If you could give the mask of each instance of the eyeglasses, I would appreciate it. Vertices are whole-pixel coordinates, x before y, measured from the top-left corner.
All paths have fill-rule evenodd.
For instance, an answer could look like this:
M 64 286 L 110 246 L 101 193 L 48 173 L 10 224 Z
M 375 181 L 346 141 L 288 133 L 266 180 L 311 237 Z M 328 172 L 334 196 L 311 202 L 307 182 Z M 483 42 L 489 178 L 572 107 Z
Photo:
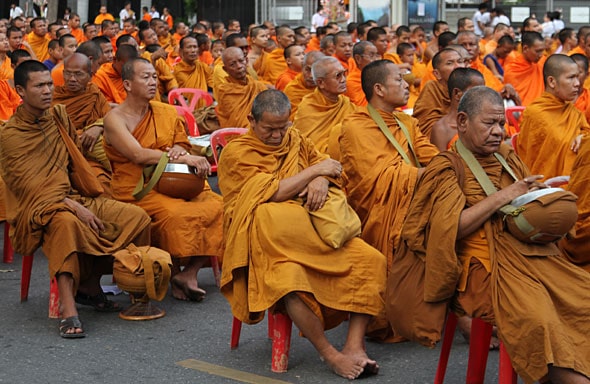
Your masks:
M 84 78 L 87 74 L 88 73 L 82 72 L 75 72 L 65 71 L 64 69 L 63 74 L 64 79 L 67 78 L 75 77 L 76 79 L 80 79 Z
M 346 79 L 346 77 L 348 74 L 348 70 L 345 69 L 345 70 L 335 73 L 335 74 L 334 78 L 338 81 L 341 81 L 342 79 Z

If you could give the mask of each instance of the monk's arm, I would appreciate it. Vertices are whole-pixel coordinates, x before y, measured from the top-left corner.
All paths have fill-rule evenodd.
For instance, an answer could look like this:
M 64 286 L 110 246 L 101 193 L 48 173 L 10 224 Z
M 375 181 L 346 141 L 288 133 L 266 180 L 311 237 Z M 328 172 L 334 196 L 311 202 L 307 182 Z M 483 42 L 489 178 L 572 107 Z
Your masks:
M 526 177 L 499 191 L 491 195 L 474 205 L 462 211 L 459 222 L 459 226 L 457 234 L 457 240 L 461 239 L 471 234 L 479 228 L 497 211 L 503 206 L 509 203 L 515 198 L 529 192 L 529 190 L 538 188 L 539 184 L 536 180 L 540 179 L 544 176 L 538 175 L 532 175 Z
M 433 125 L 432 131 L 431 133 L 430 142 L 437 147 L 439 151 L 445 151 L 450 140 L 446 132 L 444 121 L 444 117 L 443 117 Z

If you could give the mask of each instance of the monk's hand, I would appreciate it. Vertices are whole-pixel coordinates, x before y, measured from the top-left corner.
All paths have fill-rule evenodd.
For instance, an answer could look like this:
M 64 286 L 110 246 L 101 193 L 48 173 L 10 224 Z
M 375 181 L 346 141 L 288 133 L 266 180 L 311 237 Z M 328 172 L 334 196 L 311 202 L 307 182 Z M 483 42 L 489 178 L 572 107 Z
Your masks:
M 152 63 L 154 63 L 159 59 L 161 58 L 166 59 L 168 55 L 164 47 L 160 47 L 159 49 L 152 53 L 151 58 Z
M 329 158 L 329 159 L 324 160 L 314 166 L 316 169 L 318 176 L 324 176 L 338 178 L 341 176 L 342 171 L 342 167 L 341 163 L 333 159 Z
M 181 156 L 184 156 L 188 154 L 186 150 L 182 147 L 178 145 L 174 145 L 173 147 L 167 147 L 166 149 L 168 158 L 172 161 L 178 160 Z
M 329 181 L 323 177 L 317 177 L 313 179 L 299 195 L 299 197 L 308 197 L 304 206 L 310 211 L 315 211 L 323 207 L 327 197 L 328 191 Z
M 104 226 L 101 220 L 88 209 L 79 203 L 73 200 L 67 198 L 63 200 L 67 206 L 73 209 L 76 215 L 81 221 L 89 226 L 97 235 L 100 231 L 104 231 Z
M 506 99 L 510 99 L 514 101 L 516 105 L 522 105 L 521 100 L 517 92 L 514 87 L 510 84 L 506 84 L 502 89 L 500 92 L 501 96 Z
M 182 158 L 187 165 L 195 167 L 197 175 L 203 178 L 211 174 L 211 166 L 207 158 L 202 156 L 187 155 Z
M 578 135 L 572 142 L 570 146 L 570 149 L 575 153 L 577 153 L 579 149 L 582 139 L 584 135 Z
M 542 175 L 530 175 L 520 180 L 516 181 L 511 185 L 505 188 L 498 192 L 505 194 L 506 202 L 507 204 L 517 197 L 532 191 L 546 187 L 544 184 L 537 181 L 545 177 Z
M 100 136 L 103 132 L 103 127 L 99 126 L 94 126 L 84 131 L 80 138 L 81 143 L 83 149 L 88 152 L 92 151 L 96 143 Z

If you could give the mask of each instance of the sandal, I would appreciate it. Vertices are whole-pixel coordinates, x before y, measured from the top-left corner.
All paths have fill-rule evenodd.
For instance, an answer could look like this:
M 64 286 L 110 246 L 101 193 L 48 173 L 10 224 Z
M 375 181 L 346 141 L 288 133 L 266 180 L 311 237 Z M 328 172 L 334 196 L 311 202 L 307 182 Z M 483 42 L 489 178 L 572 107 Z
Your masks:
M 92 306 L 96 311 L 101 312 L 119 312 L 123 309 L 118 304 L 108 299 L 106 295 L 101 291 L 98 295 L 93 296 L 79 292 L 77 292 L 75 298 L 75 302 L 82 305 Z
M 68 330 L 74 330 L 78 328 L 82 329 L 82 324 L 78 316 L 72 316 L 67 318 L 61 319 L 59 323 L 59 333 L 62 338 L 70 339 L 79 338 L 84 338 L 86 335 L 84 331 L 80 333 L 67 333 Z

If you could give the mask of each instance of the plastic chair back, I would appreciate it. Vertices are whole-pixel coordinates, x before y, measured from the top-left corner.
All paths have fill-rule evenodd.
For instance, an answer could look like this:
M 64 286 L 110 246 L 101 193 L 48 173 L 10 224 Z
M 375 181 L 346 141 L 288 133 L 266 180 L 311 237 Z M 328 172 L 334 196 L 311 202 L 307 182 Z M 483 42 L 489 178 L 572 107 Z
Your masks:
M 197 137 L 201 135 L 196 124 L 195 118 L 191 111 L 184 107 L 183 106 L 175 105 L 177 111 L 179 116 L 182 116 L 185 120 L 188 130 L 188 134 L 192 137 Z
M 515 152 L 515 153 L 519 154 L 517 152 L 517 147 L 518 137 L 519 133 L 517 133 L 513 135 L 510 140 L 510 143 L 513 148 Z
M 525 108 L 524 106 L 509 106 L 511 107 L 506 107 L 505 110 L 506 119 L 509 125 L 513 126 L 517 134 L 520 130 L 519 124 L 521 115 Z M 518 116 L 516 115 L 518 112 Z
M 168 100 L 169 104 L 174 105 L 179 105 L 188 109 L 191 113 L 194 111 L 198 101 L 201 99 L 205 99 L 206 106 L 209 106 L 213 104 L 213 99 L 211 95 L 207 92 L 200 89 L 190 88 L 179 88 L 171 90 L 168 94 Z M 184 94 L 191 95 L 189 105 L 184 97 Z
M 216 167 L 217 166 L 221 149 L 227 145 L 228 141 L 228 137 L 233 136 L 245 134 L 249 130 L 246 128 L 223 128 L 213 132 L 211 135 L 211 146 L 213 153 Z

